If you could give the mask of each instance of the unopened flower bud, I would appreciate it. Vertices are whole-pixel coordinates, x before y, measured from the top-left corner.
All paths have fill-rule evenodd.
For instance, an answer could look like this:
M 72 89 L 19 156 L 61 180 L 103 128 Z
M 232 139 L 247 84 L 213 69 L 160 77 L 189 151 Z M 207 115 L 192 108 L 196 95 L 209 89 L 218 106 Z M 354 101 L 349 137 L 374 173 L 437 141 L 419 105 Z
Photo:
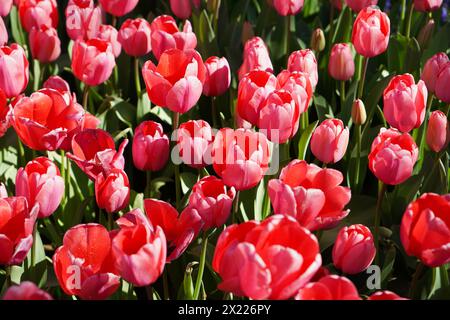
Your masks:
M 323 32 L 322 29 L 318 28 L 314 30 L 312 34 L 310 46 L 312 50 L 313 50 L 316 52 L 320 52 L 324 50 L 325 46 L 325 37 Z
M 353 123 L 357 125 L 361 125 L 365 123 L 367 118 L 366 111 L 364 104 L 361 99 L 358 99 L 353 102 L 351 114 Z
M 423 50 L 427 47 L 435 28 L 435 21 L 431 18 L 424 27 L 420 30 L 417 40 L 419 44 L 421 49 Z

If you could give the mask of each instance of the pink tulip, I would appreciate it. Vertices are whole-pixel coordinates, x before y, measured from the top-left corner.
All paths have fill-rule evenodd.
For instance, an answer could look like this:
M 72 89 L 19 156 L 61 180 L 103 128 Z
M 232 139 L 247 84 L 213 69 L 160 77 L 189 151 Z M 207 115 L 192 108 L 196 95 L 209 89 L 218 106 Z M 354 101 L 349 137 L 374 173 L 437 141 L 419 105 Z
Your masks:
M 190 17 L 192 13 L 192 4 L 197 10 L 200 6 L 200 0 L 170 0 L 170 7 L 175 16 L 176 16 L 181 19 L 186 19 Z
M 424 66 L 422 73 L 421 78 L 425 83 L 429 92 L 434 94 L 435 92 L 436 81 L 440 71 L 445 64 L 450 61 L 448 57 L 444 52 L 440 52 L 428 59 Z
M 137 5 L 139 1 L 140 0 L 99 0 L 100 3 L 103 9 L 108 13 L 115 16 L 120 17 L 125 15 L 131 12 Z
M 300 289 L 295 299 L 298 300 L 362 300 L 359 296 L 357 288 L 355 286 L 348 278 L 335 275 L 329 275 L 322 278 L 317 282 L 312 282 L 308 284 L 304 287 Z
M 450 82 L 450 62 L 448 62 L 444 65 L 443 65 L 437 77 L 436 84 L 435 93 L 436 97 L 445 103 L 449 104 L 450 102 L 450 90 L 448 89 L 448 85 Z
M 141 18 L 133 19 L 127 19 L 122 25 L 119 31 L 118 39 L 122 46 L 125 52 L 129 55 L 134 57 L 138 57 L 143 56 L 149 53 L 151 49 L 151 31 L 150 24 L 146 20 Z
M 172 16 L 162 15 L 154 19 L 151 24 L 151 43 L 152 51 L 156 59 L 160 59 L 161 54 L 167 50 L 176 48 L 183 51 L 196 48 L 197 44 L 197 39 L 195 34 L 192 30 L 190 22 L 186 20 L 182 31 L 179 30 L 175 20 Z
M 349 80 L 353 77 L 355 70 L 355 66 L 353 56 L 351 49 L 349 45 L 345 43 L 340 43 L 333 46 L 331 52 L 328 67 L 328 71 L 331 77 L 337 80 L 345 81 Z
M 346 4 L 355 12 L 359 12 L 363 9 L 371 6 L 377 5 L 378 0 L 345 0 Z
M 99 174 L 95 181 L 95 197 L 99 208 L 105 210 L 109 213 L 117 212 L 125 208 L 129 204 L 130 190 L 128 177 L 124 171 L 119 169 L 111 169 L 108 174 Z
M 102 23 L 102 17 L 101 8 L 97 6 L 95 8 L 92 2 L 87 7 L 78 6 L 76 2 L 70 2 L 65 11 L 66 21 L 66 29 L 67 33 L 71 39 L 75 41 L 79 39 L 88 40 L 94 38 L 99 35 L 100 27 Z
M 273 5 L 278 13 L 279 15 L 284 16 L 291 15 L 295 15 L 300 12 L 304 4 L 304 0 L 273 0 Z
M 74 98 L 72 95 L 71 90 L 69 85 L 65 80 L 58 76 L 50 76 L 43 84 L 43 88 L 52 89 L 56 90 L 57 91 L 62 95 L 63 95 L 65 101 L 68 103 Z
M 99 39 L 107 41 L 112 45 L 113 55 L 114 53 L 115 58 L 119 57 L 122 50 L 122 46 L 118 39 L 118 33 L 117 29 L 110 25 L 106 25 L 104 24 L 100 26 L 97 36 Z
M 408 132 L 415 128 L 419 128 L 424 119 L 428 93 L 425 83 L 420 79 L 416 85 L 413 76 L 410 74 L 404 74 L 393 77 L 383 93 L 384 113 L 386 120 L 392 127 L 396 128 L 402 132 Z
M 240 80 L 248 73 L 255 70 L 259 70 L 266 71 L 272 73 L 273 71 L 273 67 L 266 44 L 264 42 L 260 37 L 254 37 L 245 43 L 243 55 L 243 62 L 238 72 L 239 80 Z
M 3 297 L 3 300 L 43 300 L 53 300 L 50 294 L 40 289 L 33 283 L 28 281 L 24 281 L 19 285 L 15 285 L 8 288 Z
M 339 119 L 327 119 L 322 122 L 314 131 L 311 138 L 311 150 L 315 157 L 325 163 L 336 163 L 342 159 L 347 149 L 349 138 L 349 132 L 348 128 L 344 126 L 343 122 Z
M 0 87 L 8 98 L 13 98 L 21 94 L 27 88 L 29 77 L 29 64 L 24 51 L 20 45 L 14 43 L 9 46 L 0 47 Z
M 208 58 L 205 62 L 206 74 L 205 82 L 203 88 L 203 94 L 207 96 L 219 96 L 224 94 L 228 89 L 230 87 L 231 79 L 230 67 L 226 58 L 221 58 L 214 56 Z
M 443 112 L 439 111 L 433 111 L 430 116 L 427 128 L 426 137 L 427 144 L 431 150 L 435 152 L 439 152 L 445 148 L 448 144 L 450 140 L 450 129 L 447 117 Z
M 293 72 L 295 71 L 307 73 L 308 75 L 314 92 L 316 86 L 318 82 L 318 72 L 317 61 L 313 52 L 309 49 L 304 49 L 306 50 L 301 50 L 295 51 L 291 53 L 288 59 L 288 71 Z
M 29 35 L 29 40 L 31 51 L 33 58 L 37 60 L 42 63 L 47 63 L 52 62 L 59 58 L 61 51 L 61 43 L 55 28 L 49 28 L 43 24 L 40 29 L 32 28 Z
M 0 46 L 4 46 L 8 41 L 8 31 L 5 25 L 2 17 L 0 15 Z
M 7 16 L 10 12 L 12 7 L 13 1 L 14 0 L 2 0 L 0 4 L 0 16 L 3 17 Z
M 111 76 L 115 63 L 115 58 L 113 53 L 111 44 L 106 41 L 98 39 L 86 40 L 88 41 L 77 40 L 74 45 L 72 53 L 72 68 L 74 75 L 88 86 L 96 86 L 103 83 Z
M 20 21 L 26 32 L 30 32 L 33 27 L 40 28 L 42 24 L 50 27 L 57 28 L 59 18 L 58 17 L 58 13 L 57 4 L 56 0 L 21 0 L 18 6 Z
M 443 0 L 414 0 L 414 9 L 418 11 L 427 12 L 435 11 L 436 10 L 440 8 L 443 2 Z
M 19 168 L 16 178 L 16 196 L 24 196 L 27 200 L 30 207 L 34 207 L 35 203 L 39 205 L 39 209 L 38 218 L 44 218 L 49 216 L 54 213 L 60 204 L 64 194 L 64 181 L 57 166 L 52 161 L 45 157 L 39 157 L 29 162 L 28 162 L 25 168 Z
M 277 75 L 278 87 L 285 91 L 290 92 L 295 102 L 298 107 L 300 114 L 304 113 L 308 108 L 313 94 L 313 90 L 311 84 L 308 74 L 303 72 L 291 72 L 284 70 Z M 298 126 L 298 123 L 295 125 Z
M 347 274 L 357 274 L 367 269 L 374 259 L 376 254 L 376 251 L 372 234 L 366 226 L 359 224 L 348 226 L 340 230 L 334 243 L 332 256 L 335 267 Z
M 135 167 L 142 171 L 160 171 L 166 164 L 169 157 L 169 138 L 163 131 L 162 125 L 156 122 L 150 121 L 144 121 L 136 128 L 132 146 L 132 150 L 133 160 Z
M 418 149 L 412 137 L 407 133 L 401 133 L 395 129 L 389 129 L 381 128 L 379 134 L 372 143 L 371 151 L 368 157 L 369 161 L 369 167 L 373 174 L 380 180 L 386 184 L 391 185 L 396 185 L 401 183 L 408 179 L 412 173 L 414 165 L 418 157 Z
M 211 150 L 214 139 L 214 135 L 210 126 L 206 121 L 200 120 L 191 120 L 181 124 L 177 132 L 177 147 L 181 158 L 185 164 L 191 167 L 199 169 L 211 164 Z

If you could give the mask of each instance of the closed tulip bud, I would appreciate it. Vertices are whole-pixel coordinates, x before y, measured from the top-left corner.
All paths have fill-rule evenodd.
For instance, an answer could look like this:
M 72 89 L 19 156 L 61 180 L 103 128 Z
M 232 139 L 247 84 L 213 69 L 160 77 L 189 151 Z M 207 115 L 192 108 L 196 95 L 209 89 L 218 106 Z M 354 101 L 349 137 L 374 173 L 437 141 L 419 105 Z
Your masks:
M 335 163 L 342 159 L 345 154 L 348 145 L 349 137 L 349 130 L 343 123 L 340 119 L 327 119 L 320 124 L 314 131 L 311 138 L 311 150 L 315 157 L 325 163 Z
M 325 37 L 322 29 L 318 28 L 313 31 L 311 38 L 310 46 L 312 50 L 316 52 L 320 52 L 324 50 L 326 43 Z
M 157 171 L 162 169 L 166 165 L 169 155 L 169 138 L 164 133 L 161 124 L 153 121 L 144 121 L 136 128 L 132 146 L 133 161 L 136 168 L 143 171 Z
M 362 100 L 358 99 L 353 102 L 351 115 L 353 123 L 357 125 L 362 125 L 366 122 L 367 116 L 365 106 Z
M 377 5 L 378 0 L 345 0 L 346 3 L 353 11 L 358 13 L 359 12 L 363 9 L 370 6 Z
M 4 46 L 8 41 L 8 32 L 5 25 L 2 17 L 0 17 L 0 46 Z
M 243 23 L 243 27 L 241 37 L 242 44 L 243 44 L 244 46 L 247 41 L 255 36 L 252 24 L 248 21 L 246 21 Z
M 244 47 L 243 58 L 243 62 L 238 72 L 238 77 L 240 81 L 244 76 L 250 72 L 255 70 L 259 70 L 266 71 L 272 73 L 273 71 L 273 66 L 270 58 L 268 49 L 264 41 L 259 37 L 254 37 L 246 42 Z
M 434 11 L 440 8 L 443 2 L 443 0 L 414 0 L 414 9 L 418 11 L 425 12 L 429 12 Z
M 349 45 L 345 43 L 341 43 L 339 44 L 335 44 L 331 50 L 328 68 L 329 73 L 331 77 L 337 80 L 346 81 L 353 77 L 355 70 L 355 66 L 353 56 L 351 49 Z
M 99 0 L 100 3 L 103 9 L 108 13 L 117 17 L 120 17 L 125 15 L 131 12 L 137 5 L 139 1 L 140 0 Z
M 22 47 L 15 43 L 10 46 L 0 47 L 0 74 L 2 75 L 0 78 L 0 87 L 8 98 L 13 98 L 20 95 L 27 87 L 29 79 L 29 63 Z
M 47 63 L 55 61 L 60 56 L 61 50 L 61 43 L 57 33 L 56 29 L 47 27 L 48 26 L 43 25 L 40 29 L 34 28 L 30 31 L 29 36 L 29 40 L 32 57 L 42 63 Z
M 46 25 L 48 27 L 52 27 L 56 29 L 58 24 L 58 11 L 57 4 L 56 0 L 21 0 L 18 6 L 20 21 L 24 29 L 29 33 L 33 27 L 39 28 L 43 25 Z
M 295 298 L 297 300 L 361 300 L 357 289 L 355 286 L 348 278 L 335 275 L 328 275 L 315 282 L 311 282 L 299 290 L 299 291 Z
M 129 55 L 134 57 L 138 57 L 143 56 L 150 52 L 151 48 L 151 31 L 150 24 L 146 20 L 141 18 L 133 19 L 127 19 L 122 25 L 119 31 L 118 39 L 122 46 L 125 52 Z
M 3 300 L 37 300 L 54 300 L 47 292 L 40 289 L 33 283 L 29 281 L 25 281 L 20 283 L 20 285 L 15 285 L 8 288 L 3 296 Z
M 130 194 L 130 189 L 128 177 L 124 171 L 119 169 L 113 169 L 107 174 L 102 174 L 98 175 L 95 181 L 95 195 L 98 207 L 109 213 L 113 213 L 118 212 L 123 209 L 128 205 Z
M 313 52 L 309 49 L 301 50 L 292 52 L 288 59 L 288 71 L 293 72 L 297 71 L 298 72 L 304 72 L 309 76 L 312 87 L 314 91 L 318 81 L 318 70 L 317 61 L 315 56 Z
M 335 267 L 347 274 L 357 274 L 367 269 L 374 259 L 376 254 L 376 251 L 373 236 L 369 229 L 365 226 L 360 224 L 356 224 L 341 229 L 338 234 L 333 249 L 332 256 Z
M 191 16 L 193 7 L 197 8 L 197 10 L 200 6 L 200 0 L 170 0 L 170 7 L 174 15 L 181 19 L 187 19 Z
M 33 207 L 35 204 L 39 204 L 39 209 L 38 218 L 44 218 L 49 216 L 54 213 L 60 204 L 64 194 L 64 181 L 57 166 L 49 159 L 45 157 L 39 157 L 27 163 L 26 168 L 19 168 L 16 178 L 16 196 L 23 196 L 27 199 L 29 206 Z
M 227 91 L 229 87 L 231 82 L 231 78 L 230 67 L 226 58 L 222 57 L 223 58 L 212 56 L 205 61 L 206 73 L 205 84 L 204 82 L 203 91 L 204 95 L 209 96 L 219 96 L 223 94 Z
M 2 0 L 0 4 L 0 16 L 3 17 L 7 16 L 12 8 L 13 0 Z
M 118 39 L 118 33 L 117 29 L 110 25 L 106 25 L 104 24 L 99 27 L 99 32 L 97 33 L 97 37 L 102 40 L 108 41 L 111 45 L 113 50 L 113 53 L 116 58 L 119 57 L 120 54 L 122 50 L 122 46 Z
M 450 62 L 447 62 L 440 70 L 436 80 L 435 94 L 438 99 L 445 103 L 450 104 L 450 92 L 449 88 L 450 78 Z
M 276 10 L 278 14 L 282 16 L 295 15 L 300 12 L 304 4 L 304 0 L 273 0 L 273 5 Z
M 426 134 L 426 138 L 427 144 L 431 150 L 435 152 L 439 152 L 445 148 L 448 144 L 450 140 L 450 128 L 448 122 L 447 116 L 443 112 L 439 111 L 433 111 L 430 116 L 429 120 Z
M 363 56 L 369 58 L 379 55 L 384 52 L 385 52 L 388 46 L 390 33 L 390 21 L 388 16 L 378 8 L 367 7 L 360 11 L 354 23 L 352 31 L 352 42 L 357 52 L 358 53 Z
M 428 59 L 424 66 L 422 73 L 421 78 L 425 83 L 429 92 L 431 93 L 435 93 L 436 85 L 436 81 L 441 70 L 446 64 L 450 61 L 448 57 L 443 51 L 434 55 Z
M 421 49 L 423 50 L 427 48 L 429 42 L 433 34 L 435 27 L 435 21 L 431 18 L 426 24 L 420 31 L 418 35 L 417 40 Z

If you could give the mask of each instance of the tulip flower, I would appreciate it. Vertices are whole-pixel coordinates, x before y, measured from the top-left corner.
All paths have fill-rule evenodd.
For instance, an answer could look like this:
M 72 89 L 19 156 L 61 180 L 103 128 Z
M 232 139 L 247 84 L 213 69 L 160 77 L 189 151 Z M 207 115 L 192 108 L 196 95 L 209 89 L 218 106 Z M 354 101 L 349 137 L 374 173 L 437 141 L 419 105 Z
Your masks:
M 366 7 L 360 11 L 354 23 L 352 31 L 352 42 L 358 54 L 368 58 L 374 57 L 386 51 L 389 42 L 390 30 L 390 21 L 388 16 L 378 8 Z
M 178 49 L 171 49 L 166 51 L 161 55 L 157 67 L 150 60 L 145 63 L 142 72 L 149 98 L 156 105 L 169 108 L 172 112 L 184 113 L 190 110 L 198 101 L 202 93 L 205 76 L 205 68 L 200 54 L 194 50 L 190 50 L 182 51 Z
M 368 157 L 369 161 L 369 168 L 376 177 L 384 183 L 390 185 L 394 185 L 401 184 L 411 176 L 415 162 L 417 161 L 418 155 L 418 148 L 412 137 L 406 133 L 401 133 L 395 129 L 389 129 L 381 128 L 379 134 L 372 143 L 371 150 Z
M 353 77 L 355 70 L 355 66 L 352 52 L 349 45 L 345 43 L 338 43 L 333 46 L 331 52 L 328 67 L 328 71 L 331 77 L 337 80 L 345 81 L 349 80 Z
M 339 232 L 333 247 L 332 256 L 335 267 L 347 274 L 357 274 L 367 269 L 374 259 L 376 252 L 372 234 L 366 226 L 359 224 L 357 224 L 342 228 Z
M 162 15 L 154 19 L 151 24 L 151 47 L 154 55 L 159 61 L 161 54 L 168 50 L 176 48 L 183 51 L 196 48 L 197 44 L 197 39 L 195 34 L 192 30 L 190 22 L 186 20 L 182 31 L 179 30 L 175 20 L 172 16 Z
M 19 285 L 15 285 L 8 288 L 3 296 L 2 300 L 22 300 L 20 301 L 29 300 L 53 300 L 50 294 L 40 289 L 33 283 L 29 281 L 24 281 Z
M 200 6 L 200 0 L 170 0 L 170 6 L 171 10 L 175 16 L 176 16 L 180 19 L 186 19 L 190 17 L 192 13 L 192 4 L 197 10 Z
M 284 70 L 278 74 L 277 78 L 278 82 L 278 86 L 283 90 L 290 92 L 299 110 L 300 114 L 304 113 L 308 109 L 313 93 L 312 86 L 307 73 L 301 72 L 291 72 Z
M 252 220 L 238 225 L 234 224 L 226 228 L 218 239 L 212 263 L 213 269 L 220 275 L 222 282 L 217 286 L 220 290 L 257 300 L 264 299 L 287 299 L 294 296 L 298 290 L 309 282 L 321 265 L 321 258 L 317 238 L 306 229 L 302 227 L 292 218 L 280 215 L 274 215 L 260 222 Z
M 14 43 L 9 46 L 4 46 L 0 47 L 0 87 L 8 98 L 14 98 L 21 94 L 27 88 L 29 77 L 29 64 L 24 51 L 20 45 Z
M 6 132 L 9 128 L 11 125 L 11 117 L 12 109 L 10 105 L 8 103 L 6 96 L 3 91 L 3 90 L 0 89 L 0 137 L 4 136 Z
M 341 160 L 345 154 L 348 145 L 349 137 L 349 132 L 348 128 L 344 126 L 343 122 L 339 119 L 327 119 L 322 122 L 314 131 L 311 138 L 311 150 L 315 157 L 325 163 L 335 163 Z
M 125 52 L 129 55 L 134 57 L 138 57 L 143 56 L 149 53 L 151 49 L 151 29 L 150 25 L 146 20 L 141 18 L 133 19 L 127 19 L 122 25 L 119 31 L 118 39 L 122 46 Z
M 56 29 L 47 27 L 48 26 L 42 25 L 40 29 L 34 28 L 30 31 L 29 38 L 30 47 L 33 58 L 37 60 L 42 63 L 47 63 L 52 62 L 59 58 L 61 51 L 61 43 L 57 33 Z
M 38 213 L 40 207 L 36 206 L 30 208 L 25 197 L 6 197 L 0 199 L 0 265 L 20 265 L 25 259 L 33 243 L 33 238 L 32 233 Z
M 450 128 L 448 122 L 447 116 L 441 111 L 438 110 L 431 113 L 427 128 L 426 135 L 426 140 L 427 144 L 431 150 L 435 152 L 439 152 L 445 148 L 448 144 L 450 140 Z
M 12 124 L 16 132 L 23 143 L 32 149 L 37 150 L 45 150 L 52 151 L 60 149 L 67 151 L 70 149 L 70 143 L 72 136 L 80 130 L 80 122 L 83 120 L 84 112 L 82 107 L 72 99 L 68 101 L 65 98 L 58 90 L 45 88 L 34 93 L 29 97 L 22 97 L 16 104 L 13 110 L 13 120 Z
M 288 59 L 288 71 L 293 72 L 295 71 L 307 73 L 308 75 L 314 92 L 316 86 L 318 82 L 318 70 L 317 61 L 315 56 L 313 52 L 309 49 L 304 49 L 306 50 L 301 50 L 295 51 L 291 53 Z
M 414 9 L 418 11 L 425 12 L 429 12 L 434 11 L 440 8 L 443 2 L 443 0 L 414 0 Z
M 169 146 L 170 142 L 168 136 L 163 131 L 162 125 L 156 122 L 150 121 L 144 121 L 136 128 L 132 146 L 132 150 L 133 160 L 135 167 L 142 171 L 157 171 L 163 169 L 167 162 L 169 157 Z
M 371 6 L 377 5 L 378 0 L 345 0 L 346 4 L 355 12 L 359 12 L 363 9 Z
M 428 93 L 425 83 L 420 79 L 416 85 L 412 74 L 404 74 L 393 77 L 384 91 L 383 94 L 384 109 L 383 109 L 386 120 L 392 127 L 396 128 L 402 132 L 408 132 L 415 128 L 419 128 L 424 120 L 427 101 Z
M 128 177 L 124 171 L 113 167 L 108 174 L 100 174 L 96 177 L 95 184 L 95 195 L 98 207 L 105 210 L 109 213 L 112 213 L 120 211 L 128 205 L 130 194 L 130 187 Z
M 106 25 L 104 24 L 99 27 L 99 30 L 97 36 L 99 39 L 107 41 L 111 44 L 113 51 L 113 53 L 116 58 L 119 57 L 122 50 L 122 46 L 118 39 L 118 33 L 117 29 L 110 25 Z
M 442 66 L 437 77 L 436 82 L 435 93 L 436 97 L 445 103 L 450 104 L 450 92 L 448 89 L 448 84 L 450 81 L 450 62 L 447 62 L 446 64 Z
M 111 237 L 106 228 L 99 224 L 92 223 L 88 224 L 80 224 L 68 230 L 64 236 L 63 243 L 55 252 L 53 256 L 53 265 L 56 276 L 61 287 L 66 294 L 71 295 L 75 295 L 85 300 L 102 300 L 107 298 L 113 294 L 119 288 L 120 282 L 119 274 L 114 264 L 114 259 L 112 254 Z
M 259 70 L 266 71 L 272 74 L 273 70 L 273 67 L 266 44 L 264 42 L 260 37 L 254 37 L 245 43 L 243 55 L 243 62 L 238 72 L 238 76 L 240 81 L 248 73 L 255 70 Z
M 10 12 L 12 7 L 13 1 L 14 0 L 2 0 L 0 4 L 0 17 L 4 17 L 8 15 Z
M 0 46 L 4 46 L 8 41 L 8 31 L 1 16 L 0 17 Z
M 181 158 L 185 164 L 191 167 L 199 169 L 211 164 L 211 150 L 214 139 L 214 135 L 210 126 L 206 121 L 200 120 L 191 120 L 181 124 L 177 131 L 177 147 Z
M 189 198 L 189 206 L 196 209 L 203 222 L 203 229 L 206 230 L 217 227 L 218 228 L 225 224 L 231 212 L 232 207 L 236 192 L 233 187 L 227 187 L 222 180 L 213 176 L 207 176 L 198 181 L 193 187 L 192 192 Z
M 198 234 L 203 225 L 202 218 L 196 210 L 189 207 L 182 211 L 179 216 L 178 213 L 169 203 L 154 199 L 144 199 L 144 205 L 146 214 L 151 224 L 155 227 L 161 227 L 164 232 L 168 244 L 167 246 L 169 250 L 167 260 L 168 263 L 178 258 L 183 253 Z
M 88 3 L 90 4 L 86 6 L 78 5 L 76 1 L 71 1 L 67 7 L 65 11 L 66 21 L 66 30 L 68 35 L 71 39 L 75 41 L 79 39 L 88 40 L 97 37 L 101 37 L 100 27 L 102 24 L 102 15 L 101 8 L 97 6 L 95 8 L 92 1 Z
M 408 255 L 417 257 L 425 265 L 431 267 L 438 267 L 450 262 L 450 223 L 448 217 L 448 212 L 450 212 L 450 195 L 439 195 L 432 193 L 426 193 L 408 205 L 402 219 L 400 233 L 401 241 L 405 250 Z
M 247 73 L 239 82 L 237 104 L 237 112 L 241 118 L 256 126 L 259 116 L 259 112 L 266 100 L 269 94 L 277 88 L 277 78 L 272 74 L 266 71 L 257 70 Z
M 57 166 L 49 159 L 45 157 L 38 157 L 31 161 L 23 168 L 19 168 L 16 177 L 16 196 L 22 196 L 26 198 L 30 207 L 34 207 L 35 203 L 39 205 L 39 209 L 38 218 L 44 218 L 49 216 L 54 213 L 60 204 L 64 194 L 64 181 Z
M 230 87 L 231 79 L 230 67 L 226 58 L 221 58 L 214 56 L 207 58 L 204 64 L 206 69 L 205 82 L 203 88 L 203 94 L 207 96 L 219 96 L 224 94 Z
M 304 161 L 298 160 L 293 160 L 286 167 L 282 169 L 279 179 L 273 179 L 269 181 L 268 188 L 269 195 L 275 214 L 280 214 L 292 216 L 303 226 L 312 231 L 322 229 L 328 229 L 334 227 L 344 218 L 348 215 L 349 211 L 343 208 L 349 203 L 351 196 L 350 188 L 341 186 L 343 179 L 342 173 L 334 169 L 320 168 L 313 164 L 308 164 Z
M 384 291 L 377 291 L 367 298 L 367 300 L 409 300 L 407 299 L 402 297 L 393 292 L 386 290 Z
M 222 128 L 216 135 L 213 146 L 212 155 L 213 166 L 216 173 L 222 178 L 225 185 L 234 187 L 237 190 L 246 190 L 255 187 L 261 180 L 268 169 L 270 154 L 267 138 L 262 134 L 251 130 L 241 129 L 234 130 L 229 128 Z
M 137 5 L 139 1 L 140 0 L 99 0 L 100 3 L 103 9 L 104 10 L 108 13 L 114 16 L 119 17 L 123 16 L 129 13 L 134 10 L 134 9 Z
M 58 13 L 57 4 L 56 0 L 21 0 L 18 6 L 20 21 L 24 29 L 29 33 L 33 27 L 39 28 L 43 25 L 48 27 L 52 27 L 56 29 L 58 24 Z
M 67 103 L 71 103 L 69 102 L 76 97 L 72 96 L 71 90 L 69 84 L 63 79 L 59 76 L 50 76 L 43 84 L 43 88 L 52 89 L 56 90 L 57 91 L 61 94 L 63 95 L 64 99 Z
M 308 284 L 304 287 L 300 289 L 295 299 L 298 300 L 361 300 L 356 287 L 348 278 L 335 275 L 330 275 L 322 278 L 317 282 L 312 282 Z
M 359 126 L 364 124 L 365 123 L 367 119 L 367 115 L 364 103 L 359 99 L 358 99 L 353 102 L 352 106 L 351 117 L 354 124 L 359 125 Z
M 431 93 L 435 93 L 436 82 L 440 71 L 445 64 L 450 61 L 448 57 L 444 52 L 440 52 L 428 59 L 423 68 L 421 78 L 425 83 L 429 92 Z
M 116 267 L 122 277 L 135 286 L 146 286 L 154 283 L 163 272 L 166 261 L 166 239 L 163 230 L 159 227 L 153 227 L 148 221 L 144 214 L 140 209 L 135 209 L 117 220 L 120 230 L 114 234 L 112 241 L 112 250 Z
M 106 41 L 98 39 L 86 40 L 88 41 L 77 40 L 74 45 L 72 53 L 72 62 L 71 66 L 74 74 L 79 80 L 90 86 L 96 86 L 103 83 L 111 76 L 115 63 L 115 58 L 113 53 L 111 44 Z
M 295 15 L 300 12 L 304 4 L 304 0 L 273 0 L 273 5 L 276 10 L 278 14 L 282 16 Z

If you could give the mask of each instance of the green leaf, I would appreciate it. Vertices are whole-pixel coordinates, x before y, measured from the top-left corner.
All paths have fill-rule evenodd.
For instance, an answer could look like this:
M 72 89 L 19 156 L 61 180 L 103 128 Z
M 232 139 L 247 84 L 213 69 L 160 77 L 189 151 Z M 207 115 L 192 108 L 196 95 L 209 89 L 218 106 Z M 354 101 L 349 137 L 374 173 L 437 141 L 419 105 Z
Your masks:
M 389 280 L 394 266 L 396 255 L 396 251 L 395 246 L 391 246 L 387 251 L 384 260 L 384 262 L 381 274 L 381 278 L 382 288 L 386 288 L 387 284 Z
M 307 149 L 313 132 L 317 126 L 318 124 L 318 120 L 309 125 L 302 133 L 301 137 L 298 144 L 298 159 L 303 160 L 305 160 Z
M 198 180 L 198 176 L 197 175 L 190 172 L 182 172 L 180 175 L 181 186 L 183 194 L 185 194 L 189 192 L 197 181 Z
M 21 25 L 19 16 L 18 11 L 16 6 L 13 6 L 10 12 L 10 16 L 11 28 L 12 35 L 16 43 L 20 44 L 22 47 L 26 46 L 26 39 Z

